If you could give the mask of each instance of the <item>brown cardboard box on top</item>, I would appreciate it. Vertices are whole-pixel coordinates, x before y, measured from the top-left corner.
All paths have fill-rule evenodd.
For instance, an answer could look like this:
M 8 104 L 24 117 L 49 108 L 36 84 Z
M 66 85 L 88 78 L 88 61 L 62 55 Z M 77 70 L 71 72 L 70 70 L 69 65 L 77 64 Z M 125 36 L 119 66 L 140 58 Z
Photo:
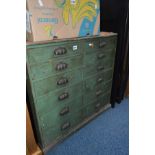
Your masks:
M 30 41 L 40 41 L 53 40 L 54 38 L 61 39 L 65 38 L 82 37 L 89 35 L 98 35 L 100 32 L 100 7 L 99 0 L 27 0 L 27 22 L 26 26 L 27 30 L 27 40 Z

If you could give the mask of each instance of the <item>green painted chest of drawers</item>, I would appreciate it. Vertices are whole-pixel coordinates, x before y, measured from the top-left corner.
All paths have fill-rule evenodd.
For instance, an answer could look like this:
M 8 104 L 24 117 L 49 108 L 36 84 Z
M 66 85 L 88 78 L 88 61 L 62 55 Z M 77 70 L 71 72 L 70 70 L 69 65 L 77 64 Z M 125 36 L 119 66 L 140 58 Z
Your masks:
M 113 33 L 106 33 L 108 34 L 93 37 L 72 39 L 40 43 L 33 43 L 27 44 L 27 89 L 30 101 L 30 104 L 33 114 L 37 137 L 38 145 L 44 150 L 50 146 L 52 146 L 79 128 L 105 109 L 109 103 L 110 99 L 112 82 L 114 63 L 116 47 L 117 35 Z

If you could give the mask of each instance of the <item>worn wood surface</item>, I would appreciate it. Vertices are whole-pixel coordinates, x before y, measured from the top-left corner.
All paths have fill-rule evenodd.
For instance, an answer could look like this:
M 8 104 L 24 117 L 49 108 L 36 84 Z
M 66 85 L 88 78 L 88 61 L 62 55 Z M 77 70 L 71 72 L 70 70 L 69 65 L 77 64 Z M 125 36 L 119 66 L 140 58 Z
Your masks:
M 115 53 L 116 47 L 116 42 L 117 38 L 115 34 L 104 37 L 98 36 L 99 37 L 86 38 L 74 40 L 75 39 L 69 40 L 56 42 L 52 42 L 36 44 L 27 45 L 27 57 L 28 91 L 31 98 L 30 105 L 32 109 L 34 117 L 38 140 L 38 144 L 42 149 L 53 142 L 53 141 L 57 141 L 66 135 L 80 123 L 84 121 L 84 119 L 94 114 L 98 108 L 101 108 L 110 101 L 110 97 L 114 64 Z M 58 85 L 58 80 L 64 78 L 68 78 L 68 83 L 64 85 Z M 64 52 L 60 54 L 55 54 L 55 49 L 61 52 Z M 61 114 L 64 109 L 68 111 L 61 115 Z M 67 64 L 65 68 L 62 64 Z

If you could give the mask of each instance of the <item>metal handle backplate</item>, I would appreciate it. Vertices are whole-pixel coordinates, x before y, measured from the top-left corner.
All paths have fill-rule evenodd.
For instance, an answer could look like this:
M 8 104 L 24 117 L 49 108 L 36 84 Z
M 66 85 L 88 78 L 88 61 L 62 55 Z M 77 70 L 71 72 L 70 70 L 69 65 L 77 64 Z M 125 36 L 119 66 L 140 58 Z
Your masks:
M 102 94 L 102 90 L 98 90 L 96 93 L 96 96 L 98 96 Z
M 95 106 L 96 110 L 97 109 L 101 106 L 101 103 L 97 103 Z
M 70 126 L 70 122 L 67 122 L 61 126 L 61 130 L 65 130 L 69 128 Z
M 57 85 L 63 85 L 68 83 L 69 82 L 67 78 L 62 78 L 57 81 Z
M 61 62 L 60 63 L 56 65 L 56 70 L 59 71 L 66 69 L 68 66 L 68 64 Z
M 102 79 L 101 77 L 97 79 L 97 83 L 101 83 L 103 81 L 103 77 Z
M 100 43 L 99 46 L 101 48 L 105 46 L 106 44 L 106 42 L 104 41 Z
M 98 71 L 103 70 L 104 70 L 104 66 L 98 66 L 97 69 Z
M 69 93 L 67 92 L 66 92 L 62 94 L 58 97 L 59 100 L 63 100 L 69 97 Z
M 99 59 L 101 59 L 105 57 L 105 54 L 101 53 L 103 54 L 100 54 L 96 57 Z
M 66 48 L 62 47 L 60 47 L 54 50 L 54 55 L 63 55 L 67 53 L 67 52 Z
M 69 107 L 67 107 L 63 108 L 60 112 L 61 117 L 62 116 L 68 113 L 69 113 Z

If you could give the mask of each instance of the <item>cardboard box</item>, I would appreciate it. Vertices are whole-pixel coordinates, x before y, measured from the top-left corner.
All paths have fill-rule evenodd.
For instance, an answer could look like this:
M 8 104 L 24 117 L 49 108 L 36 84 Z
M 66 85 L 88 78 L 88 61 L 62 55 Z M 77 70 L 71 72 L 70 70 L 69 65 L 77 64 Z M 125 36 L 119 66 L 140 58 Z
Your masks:
M 100 32 L 100 7 L 99 0 L 27 0 L 27 33 L 27 40 L 32 41 L 39 41 L 52 40 L 55 38 L 61 39 L 66 38 L 79 37 L 83 37 L 89 35 L 98 35 Z

